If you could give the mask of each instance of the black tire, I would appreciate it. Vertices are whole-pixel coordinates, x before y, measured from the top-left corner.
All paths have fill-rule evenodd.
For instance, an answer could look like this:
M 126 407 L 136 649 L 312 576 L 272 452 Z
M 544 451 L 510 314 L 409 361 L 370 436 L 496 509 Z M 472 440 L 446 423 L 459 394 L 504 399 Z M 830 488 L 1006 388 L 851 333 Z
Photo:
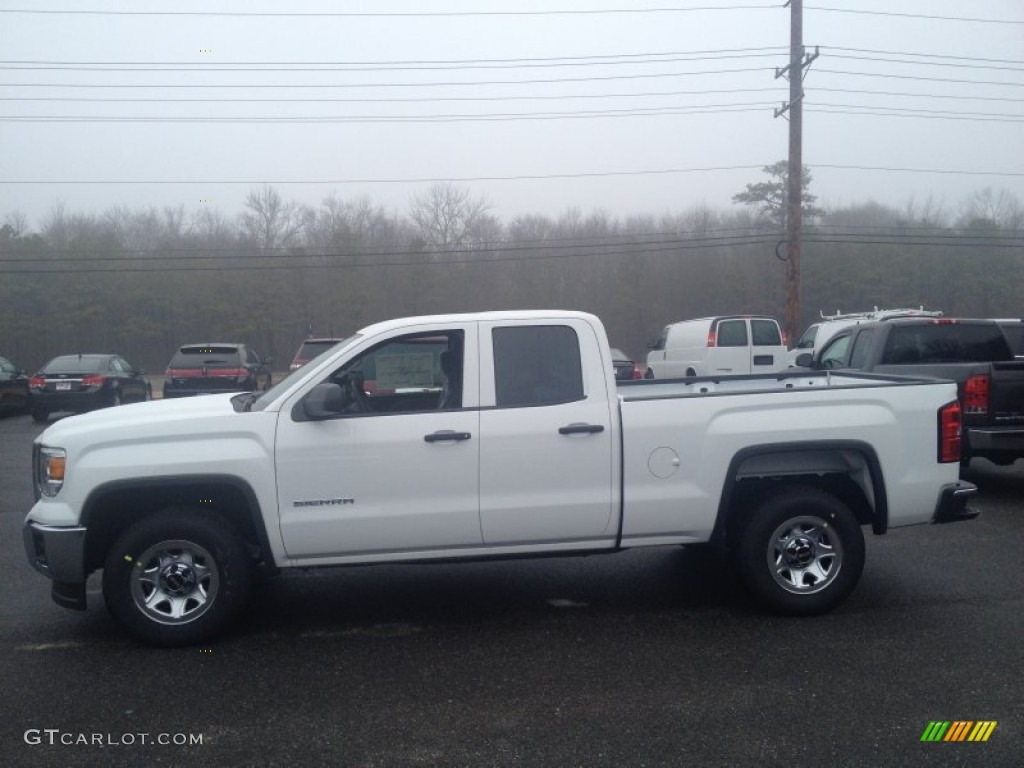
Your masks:
M 815 615 L 831 610 L 846 599 L 858 583 L 864 566 L 865 550 L 862 530 L 850 509 L 836 497 L 814 488 L 798 487 L 788 489 L 770 498 L 752 512 L 740 534 L 734 554 L 741 579 L 757 602 L 772 612 L 791 615 Z
M 31 407 L 31 415 L 33 420 L 40 423 L 45 422 L 49 419 L 49 412 L 45 408 L 37 407 Z
M 187 508 L 171 508 L 144 519 L 123 532 L 108 553 L 103 574 L 103 594 L 109 613 L 131 633 L 147 643 L 164 646 L 182 646 L 208 641 L 226 630 L 244 606 L 250 589 L 251 569 L 242 540 L 230 526 L 218 518 Z
M 645 372 L 644 377 L 644 379 L 654 379 L 655 377 L 654 373 L 652 369 L 648 368 Z

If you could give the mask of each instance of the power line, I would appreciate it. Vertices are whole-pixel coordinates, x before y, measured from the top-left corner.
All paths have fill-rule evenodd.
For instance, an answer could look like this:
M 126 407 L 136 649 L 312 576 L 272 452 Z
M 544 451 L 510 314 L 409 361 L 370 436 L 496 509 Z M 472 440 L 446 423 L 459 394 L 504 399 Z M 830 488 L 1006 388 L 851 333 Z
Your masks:
M 419 103 L 454 101 L 512 101 L 633 98 L 672 96 L 709 95 L 743 93 L 782 93 L 783 89 L 776 87 L 734 88 L 591 94 L 472 96 L 444 96 L 389 98 L 240 98 L 233 97 L 193 98 L 137 98 L 117 97 L 113 98 L 57 97 L 0 97 L 0 101 L 23 101 L 121 103 L 318 103 Z
M 961 114 L 928 112 L 920 114 L 913 114 L 891 110 L 885 111 L 867 108 L 856 110 L 830 109 L 808 104 L 809 110 L 819 114 L 834 114 L 910 118 L 920 118 L 948 120 L 1005 123 L 1024 123 L 1024 116 L 1016 117 L 1011 116 L 997 117 L 988 117 L 966 113 Z
M 540 240 L 483 241 L 470 248 L 444 248 L 425 252 L 418 246 L 392 246 L 387 250 L 354 246 L 343 253 L 319 246 L 253 247 L 249 246 L 133 249 L 48 249 L 42 252 L 26 249 L 7 249 L 1 252 L 0 263 L 7 264 L 42 262 L 52 263 L 54 254 L 73 254 L 72 263 L 131 262 L 148 258 L 158 258 L 162 261 L 264 259 L 368 258 L 415 255 L 464 254 L 532 252 L 570 249 L 623 248 L 628 247 L 682 245 L 705 243 L 730 244 L 734 241 L 746 242 L 777 241 L 779 234 L 773 227 L 756 227 L 713 229 L 706 232 L 628 233 L 612 236 L 563 237 Z M 950 228 L 928 227 L 910 227 L 906 228 L 865 226 L 860 229 L 883 230 L 887 229 L 904 230 L 890 233 L 832 232 L 819 233 L 815 230 L 835 228 L 856 229 L 846 225 L 810 225 L 807 236 L 816 242 L 839 243 L 899 243 L 905 240 L 932 244 L 955 243 L 978 246 L 1001 244 L 1016 247 L 1024 247 L 1024 230 L 1013 229 L 999 230 L 997 234 L 929 234 L 923 241 L 921 232 L 948 232 Z M 28 258 L 12 259 L 5 256 L 33 254 Z M 725 232 L 751 232 L 755 234 L 721 234 Z M 624 238 L 656 238 L 660 238 L 628 241 Z M 615 242 L 595 242 L 615 238 Z M 101 256 L 87 256 L 82 254 L 105 254 Z
M 900 51 L 846 47 L 828 45 L 821 48 L 828 50 L 832 50 L 889 55 L 898 55 L 915 57 L 938 58 L 956 60 L 1015 64 L 1024 65 L 1024 60 L 992 58 L 971 57 L 943 54 L 937 54 L 920 52 Z
M 15 124 L 221 124 L 229 125 L 274 124 L 286 125 L 303 124 L 329 125 L 334 124 L 366 125 L 381 124 L 438 124 L 475 122 L 482 123 L 499 123 L 525 121 L 583 120 L 594 119 L 713 115 L 753 112 L 761 112 L 775 103 L 765 102 L 759 107 L 745 107 L 714 109 L 653 108 L 649 110 L 609 111 L 586 113 L 538 114 L 447 117 L 425 116 L 347 118 L 343 117 L 268 117 L 246 118 L 224 117 L 192 117 L 182 118 L 160 117 L 120 117 L 52 116 L 0 117 L 0 122 Z
M 922 173 L 945 175 L 973 175 L 1019 177 L 1024 177 L 1024 172 L 996 171 L 978 171 L 958 169 L 929 169 L 898 167 L 870 166 L 835 164 L 815 163 L 812 168 L 822 168 L 846 170 Z
M 341 63 L 313 62 L 307 64 L 270 62 L 262 63 L 226 63 L 219 65 L 178 63 L 162 65 L 143 65 L 55 62 L 0 62 L 0 70 L 23 71 L 167 72 L 352 72 L 439 71 L 489 69 L 516 69 L 601 66 L 633 66 L 650 64 L 761 58 L 776 58 L 779 53 L 745 53 L 737 54 L 700 56 L 686 55 L 653 54 L 648 57 L 609 61 L 552 61 L 545 63 L 440 63 L 434 64 L 365 66 Z
M 16 115 L 0 116 L 0 122 L 15 123 L 161 123 L 178 124 L 185 123 L 262 124 L 267 123 L 290 124 L 294 123 L 337 124 L 377 124 L 479 122 L 506 122 L 528 120 L 551 120 L 698 115 L 756 111 L 762 108 L 773 106 L 776 102 L 748 102 L 720 105 L 706 105 L 691 107 L 659 107 L 558 112 L 414 115 L 393 116 L 385 115 L 311 116 L 254 116 L 244 117 L 222 116 L 146 116 L 110 115 L 98 116 L 76 115 Z
M 983 64 L 952 62 L 926 61 L 910 61 L 902 59 L 887 57 L 851 55 L 847 54 L 830 54 L 826 52 L 826 56 L 831 59 L 852 60 L 902 64 L 914 66 L 923 66 L 970 69 L 998 70 L 1024 73 L 1024 68 L 1017 66 L 1009 66 L 993 64 Z
M 0 101 L 99 103 L 322 103 L 373 103 L 378 104 L 409 103 L 504 101 L 536 101 L 666 97 L 747 93 L 768 93 L 785 94 L 785 88 L 777 87 L 649 91 L 617 93 L 540 95 L 468 96 L 446 96 L 383 98 L 330 98 L 326 97 L 304 98 L 252 98 L 230 97 L 192 98 L 164 97 L 156 98 L 134 97 L 42 97 L 30 96 L 0 97 Z M 814 92 L 837 93 L 956 100 L 1006 102 L 1020 103 L 1020 97 L 982 96 L 839 88 L 815 87 Z
M 412 124 L 435 123 L 543 121 L 612 118 L 712 115 L 759 111 L 763 108 L 774 106 L 776 102 L 762 101 L 688 106 L 662 106 L 552 112 L 447 113 L 419 115 L 392 115 L 210 116 L 68 115 L 14 115 L 0 116 L 0 123 L 96 123 L 193 124 Z M 806 102 L 817 112 L 828 113 L 987 121 L 992 122 L 1023 122 L 1023 114 L 975 112 L 867 105 Z
M 72 179 L 50 180 L 0 179 L 0 185 L 245 185 L 249 186 L 270 185 L 326 185 L 464 183 L 475 182 L 572 179 L 587 178 L 606 178 L 651 175 L 665 175 L 742 170 L 762 169 L 764 164 L 752 165 L 740 165 L 688 168 L 658 169 L 547 174 L 530 174 L 501 176 L 390 178 L 316 179 L 251 179 L 247 180 L 209 179 L 178 180 L 156 179 L 121 180 L 107 179 L 79 180 Z M 821 168 L 843 170 L 1005 177 L 1024 177 L 1024 172 L 957 169 L 936 169 L 816 163 L 810 169 Z
M 136 260 L 137 268 L 111 267 L 70 268 L 63 263 L 52 268 L 0 268 L 0 273 L 34 275 L 57 274 L 135 274 L 181 272 L 250 271 L 267 271 L 407 267 L 427 267 L 470 264 L 487 265 L 511 262 L 546 261 L 569 259 L 588 259 L 676 252 L 714 248 L 773 245 L 778 237 L 777 233 L 764 236 L 730 240 L 726 242 L 710 242 L 644 243 L 655 246 L 597 253 L 545 253 L 538 255 L 503 255 L 481 258 L 478 251 L 436 251 L 421 253 L 416 260 L 342 263 L 316 263 L 294 264 L 295 257 L 278 256 L 274 258 L 291 260 L 289 264 L 219 264 L 200 266 L 167 265 L 165 258 L 153 265 L 144 265 Z M 858 239 L 819 238 L 811 235 L 804 240 L 809 244 L 892 245 L 903 247 L 980 248 L 1024 248 L 1024 243 L 986 242 L 946 242 L 930 238 L 926 240 Z M 435 257 L 445 255 L 461 254 L 466 257 L 439 259 Z M 347 258 L 347 254 L 319 255 L 320 258 L 330 257 Z
M 977 80 L 944 78 L 923 76 L 901 75 L 886 73 L 873 73 L 826 69 L 827 68 L 816 68 L 814 72 L 819 73 L 839 74 L 865 77 L 888 78 L 969 84 L 974 85 L 991 85 L 1011 87 L 1024 87 L 1024 83 L 1018 83 L 1002 81 L 981 81 Z
M 204 73 L 213 72 L 379 72 L 557 68 L 562 67 L 627 66 L 688 62 L 767 58 L 777 58 L 781 53 L 775 51 L 754 53 L 722 53 L 710 55 L 682 52 L 583 57 L 555 57 L 547 59 L 476 60 L 400 63 L 376 62 L 360 63 L 338 62 L 225 62 L 216 64 L 179 62 L 78 62 L 46 61 L 0 61 L 0 69 L 13 72 L 26 71 L 91 72 L 119 73 L 172 72 Z M 892 57 L 912 55 L 894 52 L 889 56 L 830 53 L 826 48 L 826 55 L 833 59 L 877 62 L 921 66 L 1024 72 L 1024 62 L 965 63 L 960 56 L 954 61 L 918 61 Z M 986 62 L 982 59 L 971 59 L 976 62 Z
M 393 83 L 340 83 L 318 84 L 114 84 L 66 83 L 0 83 L 0 87 L 41 87 L 76 88 L 279 88 L 403 88 L 520 85 L 574 82 L 586 82 L 696 76 L 743 73 L 748 72 L 765 72 L 766 68 L 754 67 L 684 72 L 647 73 L 556 78 L 542 78 L 515 80 L 415 82 Z
M 695 61 L 718 54 L 741 54 L 778 55 L 786 53 L 786 46 L 760 46 L 752 47 L 709 49 L 682 51 L 653 51 L 612 54 L 592 54 L 571 56 L 446 59 L 351 60 L 345 61 L 251 61 L 223 62 L 223 66 L 328 66 L 351 67 L 429 67 L 446 65 L 463 66 L 478 64 L 507 64 L 557 62 L 606 63 L 598 60 L 624 61 L 662 57 L 699 57 Z M 1024 65 L 1024 60 L 965 56 L 936 53 L 828 45 L 819 47 L 826 52 L 839 51 L 962 61 Z M 115 61 L 33 60 L 0 60 L 0 65 L 123 66 L 174 66 L 206 68 L 210 65 L 206 62 L 154 61 Z
M 753 233 L 757 236 L 778 234 L 776 225 L 769 223 L 749 226 L 730 226 L 689 230 L 676 229 L 650 232 L 623 232 L 592 235 L 580 234 L 534 238 L 477 241 L 473 249 L 476 253 L 484 246 L 500 246 L 499 250 L 531 244 L 541 244 L 536 247 L 595 247 L 628 245 L 623 239 L 662 238 L 657 240 L 640 240 L 639 244 L 674 242 L 688 242 L 716 237 L 740 237 L 729 233 Z M 305 256 L 320 256 L 334 247 L 316 245 L 298 246 L 294 245 L 269 247 L 248 245 L 188 247 L 162 245 L 146 248 L 123 248 L 113 251 L 108 248 L 46 248 L 45 254 L 99 254 L 122 253 L 127 257 L 147 253 L 163 255 L 173 253 L 191 254 L 204 253 L 227 253 L 268 254 L 278 259 L 300 251 Z M 808 233 L 814 234 L 821 230 L 841 229 L 853 232 L 827 232 L 831 237 L 862 236 L 857 230 L 871 230 L 870 234 L 888 237 L 921 237 L 921 233 L 953 233 L 929 236 L 950 239 L 1002 237 L 1007 234 L 1014 238 L 1024 237 L 1024 229 L 1000 228 L 998 236 L 987 234 L 966 234 L 961 230 L 945 225 L 920 225 L 842 224 L 816 223 L 807 226 Z M 395 255 L 395 251 L 379 249 L 375 246 L 348 245 L 344 255 L 376 256 Z M 38 254 L 39 250 L 5 247 L 0 253 L 8 255 Z M 421 247 L 392 245 L 387 248 L 404 248 L 401 254 Z M 448 249 L 441 252 L 462 253 L 465 249 Z M 112 233 L 117 234 L 115 224 Z
M 256 271 L 272 271 L 306 269 L 370 268 L 404 266 L 440 266 L 454 264 L 472 264 L 486 265 L 506 262 L 545 261 L 560 259 L 605 257 L 612 256 L 629 256 L 642 254 L 752 245 L 769 245 L 774 243 L 778 236 L 773 235 L 762 238 L 723 243 L 719 242 L 690 244 L 676 244 L 651 248 L 604 252 L 599 254 L 561 253 L 543 254 L 539 256 L 499 256 L 488 258 L 435 259 L 438 252 L 423 253 L 420 259 L 408 261 L 363 262 L 351 264 L 304 264 L 300 266 L 295 264 L 271 265 L 216 265 L 200 267 L 184 266 L 149 266 L 129 270 L 123 267 L 109 268 L 12 269 L 0 268 L 0 274 L 47 274 L 90 273 L 102 274 L 113 273 L 126 274 L 164 272 Z M 457 253 L 472 255 L 472 251 L 458 251 Z
M 932 15 L 897 12 L 877 11 L 854 9 L 844 9 L 840 8 L 808 5 L 806 9 L 828 12 L 851 14 L 894 17 L 961 22 L 985 23 L 994 24 L 1019 25 L 1024 24 L 1023 20 L 994 19 Z
M 825 88 L 815 86 L 814 92 L 841 93 L 849 93 L 869 95 L 890 96 L 921 98 L 980 101 L 991 101 L 1020 103 L 1020 97 L 1001 97 L 922 93 L 868 90 L 862 89 Z
M 744 10 L 775 10 L 777 5 L 759 5 L 697 6 L 598 9 L 555 9 L 540 11 L 457 11 L 435 12 L 240 12 L 218 11 L 152 11 L 76 10 L 0 9 L 1 14 L 61 15 L 137 16 L 257 17 L 274 18 L 286 17 L 311 18 L 335 17 L 340 18 L 414 18 L 538 16 L 575 16 L 704 12 Z
M 668 56 L 695 56 L 757 52 L 779 52 L 785 50 L 784 46 L 753 47 L 680 51 L 645 52 L 618 54 L 594 54 L 573 56 L 449 59 L 369 60 L 332 61 L 255 61 L 227 62 L 227 64 L 284 66 L 289 65 L 384 66 L 419 65 L 464 65 L 482 63 L 501 63 L 575 61 L 594 59 L 626 59 Z M 190 64 L 188 62 L 132 61 L 72 61 L 50 60 L 0 60 L 0 64 L 35 64 L 153 66 L 162 65 L 177 66 Z M 206 62 L 196 62 L 193 66 L 207 66 Z
M 653 175 L 663 175 L 740 170 L 762 169 L 762 164 L 690 168 L 663 169 L 632 171 L 589 172 L 556 174 L 529 174 L 509 176 L 445 177 L 320 180 L 112 180 L 55 180 L 49 181 L 0 179 L 0 184 L 29 185 L 33 184 L 118 185 L 144 184 L 193 185 L 225 184 L 232 185 L 351 184 L 399 184 L 493 181 L 508 181 Z
M 679 233 L 672 233 L 671 239 L 620 241 L 608 243 L 594 242 L 608 237 L 604 236 L 581 238 L 559 238 L 548 241 L 488 241 L 471 248 L 445 248 L 429 251 L 429 256 L 440 254 L 531 252 L 567 249 L 583 249 L 703 243 L 728 243 L 735 240 L 745 241 L 777 238 L 776 232 L 761 228 L 748 228 L 757 234 L 719 234 L 682 238 Z M 332 250 L 315 246 L 264 248 L 247 248 L 243 246 L 234 248 L 196 249 L 157 249 L 148 253 L 158 254 L 161 260 L 255 259 L 346 258 L 357 256 L 370 258 L 395 256 L 424 255 L 423 250 L 407 245 L 396 250 L 361 250 L 355 249 L 351 252 L 323 252 Z M 73 262 L 130 262 L 139 259 L 138 252 L 110 255 L 110 251 L 99 249 L 78 250 L 74 249 L 54 249 L 45 255 L 24 259 L 0 259 L 1 263 L 31 263 L 37 261 L 52 261 L 48 256 L 57 253 L 76 254 Z M 108 255 L 79 257 L 80 253 L 103 253 Z M 229 254 L 217 256 L 201 255 L 210 253 Z M 1 253 L 13 253 L 17 251 L 6 251 Z

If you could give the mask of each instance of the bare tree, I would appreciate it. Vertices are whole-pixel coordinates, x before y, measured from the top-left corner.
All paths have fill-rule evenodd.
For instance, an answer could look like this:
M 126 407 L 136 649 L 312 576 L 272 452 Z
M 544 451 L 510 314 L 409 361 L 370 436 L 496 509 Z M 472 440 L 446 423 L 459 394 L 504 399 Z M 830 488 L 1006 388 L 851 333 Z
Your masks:
M 15 209 L 5 215 L 4 220 L 5 227 L 9 227 L 9 231 L 12 237 L 19 237 L 28 233 L 28 220 L 26 216 L 22 211 Z
M 1004 189 L 994 191 L 990 186 L 975 192 L 961 204 L 961 214 L 958 220 L 960 226 L 971 228 L 1002 228 L 1017 229 L 1024 220 L 1024 211 L 1019 200 L 1011 193 Z
M 287 245 L 303 230 L 303 220 L 298 206 L 292 202 L 285 203 L 276 189 L 268 184 L 250 191 L 245 202 L 246 212 L 241 215 L 240 221 L 244 234 L 263 248 L 274 248 Z
M 454 248 L 471 248 L 483 240 L 486 233 L 493 233 L 494 219 L 487 214 L 492 205 L 483 197 L 473 197 L 468 189 L 458 187 L 450 183 L 432 184 L 425 193 L 414 196 L 410 205 L 410 217 L 416 225 L 418 235 L 431 250 Z

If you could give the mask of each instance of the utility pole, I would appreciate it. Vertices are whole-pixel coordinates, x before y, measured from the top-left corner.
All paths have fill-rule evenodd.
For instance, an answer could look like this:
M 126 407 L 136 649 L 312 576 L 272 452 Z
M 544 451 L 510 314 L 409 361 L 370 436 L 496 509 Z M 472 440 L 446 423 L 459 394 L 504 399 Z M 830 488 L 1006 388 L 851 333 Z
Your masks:
M 775 118 L 788 113 L 789 127 L 786 221 L 787 227 L 787 300 L 786 325 L 790 340 L 794 342 L 799 331 L 800 299 L 800 269 L 802 222 L 802 85 L 804 69 L 819 55 L 817 49 L 813 55 L 806 55 L 803 46 L 802 23 L 803 0 L 787 0 L 791 10 L 791 31 L 790 64 L 782 69 L 776 69 L 775 78 L 789 77 L 789 102 L 774 112 Z

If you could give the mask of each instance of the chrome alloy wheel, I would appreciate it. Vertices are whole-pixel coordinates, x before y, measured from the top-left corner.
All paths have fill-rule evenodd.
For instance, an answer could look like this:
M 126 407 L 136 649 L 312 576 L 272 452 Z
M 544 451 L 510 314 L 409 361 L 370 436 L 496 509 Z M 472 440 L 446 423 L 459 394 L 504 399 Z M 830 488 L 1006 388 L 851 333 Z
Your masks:
M 169 540 L 155 544 L 135 559 L 130 578 L 132 598 L 136 607 L 148 618 L 161 624 L 184 624 L 199 618 L 214 604 L 219 588 L 219 575 L 213 558 L 207 550 L 193 542 L 181 540 Z
M 817 517 L 802 516 L 787 520 L 777 527 L 769 539 L 767 554 L 768 564 L 774 580 L 786 591 L 796 594 L 813 594 L 821 591 L 830 585 L 839 574 L 843 560 L 843 550 L 840 538 L 826 522 Z

